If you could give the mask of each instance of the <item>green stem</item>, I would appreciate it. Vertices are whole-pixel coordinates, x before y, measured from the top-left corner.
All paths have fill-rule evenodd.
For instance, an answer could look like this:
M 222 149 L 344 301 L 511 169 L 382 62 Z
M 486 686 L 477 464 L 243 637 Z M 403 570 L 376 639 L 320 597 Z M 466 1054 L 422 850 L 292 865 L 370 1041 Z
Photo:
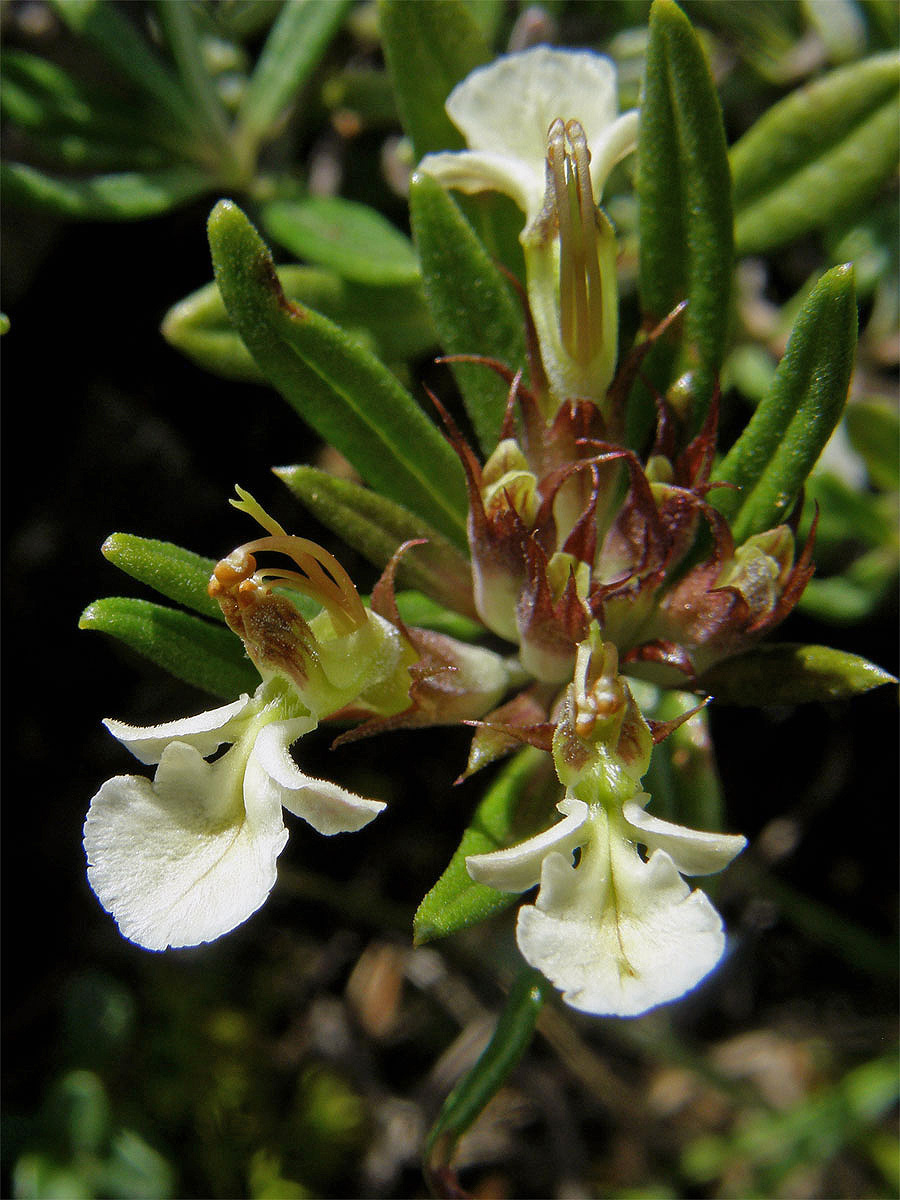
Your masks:
M 451 1163 L 459 1139 L 474 1122 L 500 1088 L 529 1045 L 546 996 L 553 989 L 540 973 L 530 968 L 524 968 L 512 985 L 504 1008 L 491 1039 L 474 1066 L 449 1095 L 429 1136 L 425 1147 L 424 1170 L 427 1184 L 436 1197 L 463 1197 L 467 1194 L 461 1187 Z

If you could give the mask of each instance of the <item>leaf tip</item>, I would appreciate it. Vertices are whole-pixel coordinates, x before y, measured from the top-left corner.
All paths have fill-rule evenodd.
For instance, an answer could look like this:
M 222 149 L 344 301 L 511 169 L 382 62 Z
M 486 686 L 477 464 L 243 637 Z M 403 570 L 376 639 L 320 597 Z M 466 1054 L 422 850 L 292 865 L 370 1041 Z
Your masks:
M 209 227 L 231 219 L 238 213 L 243 218 L 243 214 L 237 204 L 232 200 L 225 198 L 221 198 L 214 206 L 210 213 L 208 220 Z
M 98 621 L 99 617 L 97 602 L 95 601 L 88 605 L 84 610 L 79 619 L 78 628 L 81 630 L 91 629 L 95 627 Z
M 120 547 L 121 539 L 123 535 L 119 533 L 111 533 L 105 540 L 101 546 L 100 551 L 104 558 L 110 561 L 115 561 L 115 557 Z

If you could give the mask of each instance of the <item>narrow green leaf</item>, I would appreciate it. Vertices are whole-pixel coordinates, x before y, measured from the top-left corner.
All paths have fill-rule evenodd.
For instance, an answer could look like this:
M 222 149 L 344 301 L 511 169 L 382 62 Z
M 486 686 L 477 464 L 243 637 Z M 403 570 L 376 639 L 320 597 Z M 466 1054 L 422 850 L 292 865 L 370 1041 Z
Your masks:
M 898 557 L 895 547 L 871 549 L 852 562 L 841 574 L 823 578 L 815 577 L 808 584 L 799 603 L 800 610 L 820 620 L 835 624 L 855 624 L 874 614 L 888 596 L 896 594 L 898 570 Z
M 863 401 L 856 401 L 847 407 L 845 414 L 846 428 L 853 446 L 863 459 L 870 479 L 874 486 L 885 491 L 896 491 L 900 485 L 900 419 L 894 405 Z
M 175 76 L 140 34 L 130 20 L 112 4 L 93 0 L 54 0 L 53 7 L 58 16 L 71 28 L 97 47 L 122 75 L 159 103 L 172 119 L 187 130 L 196 130 L 196 117 L 191 105 Z
M 216 14 L 217 22 L 237 40 L 242 41 L 253 36 L 271 24 L 283 6 L 283 0 L 228 0 L 227 4 L 221 5 Z
M 462 548 L 466 546 L 466 492 L 462 468 L 449 445 L 411 397 L 375 357 L 360 349 L 344 331 L 310 309 L 288 303 L 282 291 L 268 250 L 242 212 L 232 202 L 220 201 L 210 215 L 209 232 L 216 278 L 232 320 L 265 375 L 319 434 L 344 454 L 373 488 L 413 511 Z
M 422 265 L 425 290 L 435 327 L 447 354 L 477 354 L 494 357 L 515 371 L 526 366 L 523 308 L 451 196 L 432 178 L 419 172 L 413 176 L 410 189 L 410 211 L 413 230 Z M 497 446 L 509 389 L 504 381 L 483 365 L 457 363 L 452 367 L 483 452 L 487 455 Z
M 398 504 L 352 482 L 340 479 L 313 467 L 293 466 L 274 469 L 275 473 L 316 517 L 377 566 L 383 568 L 403 542 L 420 538 L 428 539 L 427 545 L 417 546 L 401 558 L 397 578 L 405 585 L 424 592 L 435 600 L 459 613 L 475 618 L 470 564 L 458 549 L 423 521 Z
M 712 694 L 719 703 L 747 706 L 769 706 L 844 699 L 896 681 L 887 671 L 856 655 L 824 646 L 778 643 L 758 647 L 750 652 L 717 664 L 704 674 L 700 682 L 704 690 Z
M 7 119 L 28 130 L 29 141 L 39 149 L 46 163 L 55 159 L 65 164 L 98 169 L 146 169 L 183 156 L 184 134 L 153 102 L 147 103 L 136 89 L 126 94 L 76 79 L 54 63 L 23 51 L 4 51 L 0 90 L 0 103 Z
M 284 4 L 269 34 L 241 102 L 237 117 L 240 139 L 254 146 L 267 135 L 274 133 L 274 125 L 317 65 L 325 49 L 341 24 L 349 6 L 349 0 L 292 0 Z
M 181 680 L 224 699 L 231 699 L 244 692 L 252 692 L 259 683 L 259 675 L 246 657 L 240 640 L 228 630 L 198 617 L 150 602 L 131 598 L 110 597 L 97 600 L 86 608 L 78 624 L 81 629 L 97 630 L 111 635 Z
M 455 638 L 459 640 L 472 642 L 483 640 L 486 631 L 481 623 L 445 607 L 424 593 L 413 590 L 409 590 L 396 593 L 397 606 L 403 620 L 409 625 L 432 630 Z
M 651 11 L 644 97 L 640 112 L 637 187 L 640 206 L 640 245 L 639 288 L 644 315 L 659 322 L 685 297 L 689 303 L 683 321 L 682 352 L 678 370 L 692 372 L 688 390 L 694 428 L 703 420 L 722 361 L 729 316 L 733 250 L 731 184 L 720 105 L 703 48 L 688 19 L 673 0 L 655 0 Z M 655 353 L 658 362 L 672 356 L 662 347 Z
M 49 131 L 73 128 L 107 137 L 111 128 L 120 136 L 130 129 L 133 137 L 135 126 L 135 114 L 123 114 L 121 97 L 113 98 L 113 93 L 88 86 L 77 80 L 55 63 L 24 51 L 4 50 L 0 80 L 0 97 L 7 118 L 29 129 L 42 128 Z
M 302 199 L 273 201 L 262 207 L 262 224 L 269 235 L 297 257 L 334 270 L 340 277 L 372 285 L 392 286 L 415 284 L 420 277 L 418 259 L 410 241 L 375 209 L 336 196 L 308 196 Z
M 288 299 L 309 306 L 335 322 L 364 347 L 373 349 L 385 363 L 401 363 L 432 348 L 436 343 L 420 286 L 383 288 L 347 283 L 332 272 L 306 266 L 285 266 L 277 269 L 278 278 Z M 217 285 L 214 281 L 175 304 L 166 315 L 160 328 L 168 343 L 210 372 L 241 381 L 264 382 L 265 378 L 230 321 Z
M 196 167 L 185 166 L 99 175 L 82 181 L 52 177 L 23 163 L 4 163 L 0 168 L 0 182 L 6 200 L 10 203 L 45 208 L 70 218 L 116 220 L 136 220 L 164 213 L 209 190 L 212 185 L 212 179 Z
M 447 868 L 419 906 L 414 921 L 414 940 L 420 944 L 464 929 L 507 907 L 518 899 L 517 894 L 501 892 L 470 880 L 464 860 L 470 855 L 487 853 L 526 838 L 550 821 L 549 812 L 554 780 L 549 757 L 537 749 L 527 748 L 515 756 L 503 769 L 487 791 Z
M 786 351 L 769 390 L 745 429 L 714 473 L 714 479 L 736 485 L 740 490 L 720 488 L 711 493 L 712 502 L 732 523 L 734 534 L 739 542 L 784 520 L 789 514 L 805 481 L 840 418 L 846 401 L 856 344 L 857 316 L 852 267 L 844 264 L 824 274 L 809 295 L 794 324 Z
M 169 0 L 157 0 L 155 10 L 177 67 L 182 87 L 197 121 L 221 155 L 231 161 L 233 157 L 229 141 L 229 127 L 224 107 L 215 84 L 207 68 L 193 6 L 189 3 L 173 3 Z
M 426 1142 L 425 1167 L 435 1195 L 459 1195 L 460 1191 L 450 1191 L 440 1186 L 452 1172 L 450 1165 L 456 1144 L 463 1134 L 474 1122 L 500 1088 L 529 1046 L 546 997 L 552 993 L 552 986 L 539 972 L 529 967 L 523 968 L 513 983 L 492 1037 L 472 1069 L 460 1080 L 446 1100 Z
M 866 22 L 857 0 L 804 0 L 804 13 L 812 29 L 824 45 L 829 63 L 842 63 L 857 59 L 865 53 L 867 39 Z
M 898 159 L 897 111 L 900 76 L 896 54 L 883 54 L 834 70 L 820 80 L 794 92 L 766 112 L 731 150 L 738 250 L 740 254 L 765 252 L 814 229 L 824 228 L 839 212 L 866 202 L 895 171 Z
M 460 149 L 464 144 L 462 136 L 445 113 L 444 103 L 452 88 L 477 67 L 489 61 L 491 53 L 475 17 L 461 0 L 430 0 L 427 4 L 404 0 L 379 0 L 378 9 L 383 51 L 392 77 L 403 126 L 412 143 L 416 162 L 429 152 Z
M 220 605 L 208 595 L 207 586 L 216 564 L 214 560 L 201 556 L 174 544 L 121 533 L 114 533 L 107 538 L 101 549 L 105 558 L 127 574 L 153 588 L 165 596 L 207 617 L 223 621 Z

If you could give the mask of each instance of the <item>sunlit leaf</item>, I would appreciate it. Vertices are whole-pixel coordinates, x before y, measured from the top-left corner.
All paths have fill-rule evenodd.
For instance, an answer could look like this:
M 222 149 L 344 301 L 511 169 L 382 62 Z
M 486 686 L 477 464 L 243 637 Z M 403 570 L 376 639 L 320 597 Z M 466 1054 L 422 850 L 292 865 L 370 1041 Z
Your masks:
M 820 620 L 835 624 L 855 624 L 874 614 L 887 597 L 895 594 L 898 574 L 898 556 L 896 550 L 889 547 L 873 549 L 861 555 L 839 574 L 827 577 L 814 577 L 807 586 L 799 603 L 800 610 Z
M 349 6 L 350 0 L 292 0 L 284 4 L 269 34 L 242 99 L 237 118 L 241 138 L 253 145 L 273 131 L 274 124 L 315 68 L 329 42 L 341 24 Z
M 887 671 L 857 655 L 824 646 L 778 643 L 760 646 L 749 652 L 717 664 L 702 676 L 700 683 L 719 703 L 749 706 L 783 705 L 844 699 L 896 681 Z
M 795 322 L 784 357 L 780 363 L 768 395 L 762 400 L 746 428 L 713 474 L 715 479 L 737 485 L 737 489 L 717 488 L 709 495 L 714 505 L 731 520 L 738 542 L 782 522 L 790 513 L 804 483 L 839 420 L 846 401 L 856 344 L 857 316 L 852 267 L 845 265 L 826 272 L 814 287 Z
M 334 270 L 340 277 L 372 285 L 409 285 L 419 280 L 419 265 L 415 251 L 409 240 L 375 209 L 335 196 L 309 196 L 302 199 L 274 201 L 262 206 L 262 223 L 268 234 L 297 257 Z
M 386 288 L 347 283 L 332 272 L 310 267 L 289 265 L 277 268 L 277 276 L 287 298 L 316 310 L 338 324 L 361 345 L 372 350 L 386 363 L 402 362 L 432 348 L 436 343 L 420 285 Z M 266 379 L 230 320 L 217 285 L 214 281 L 178 302 L 167 313 L 160 328 L 167 341 L 200 366 L 226 378 L 263 383 Z
M 452 88 L 477 67 L 489 61 L 491 55 L 483 34 L 469 8 L 459 0 L 428 0 L 427 4 L 404 0 L 379 0 L 378 10 L 383 50 L 393 81 L 403 126 L 412 143 L 416 162 L 429 152 L 463 148 L 462 136 L 445 113 L 444 103 Z
M 161 214 L 209 190 L 212 185 L 212 179 L 198 168 L 186 165 L 141 172 L 134 171 L 94 176 L 83 180 L 53 177 L 22 163 L 4 163 L 0 168 L 0 180 L 5 198 L 9 203 L 45 208 L 70 218 L 118 220 L 134 220 Z
M 794 92 L 766 112 L 732 149 L 737 248 L 741 254 L 767 251 L 814 229 L 822 228 L 841 211 L 864 203 L 896 170 L 898 159 L 897 113 L 900 72 L 895 54 L 883 54 L 832 71 L 822 79 Z
M 98 48 L 120 73 L 158 103 L 176 123 L 186 130 L 197 130 L 197 117 L 178 79 L 124 14 L 112 4 L 95 0 L 53 0 L 54 10 L 67 25 Z
M 410 213 L 430 310 L 446 354 L 477 354 L 495 358 L 515 372 L 526 365 L 522 303 L 511 293 L 510 287 L 454 201 L 434 179 L 420 173 L 413 176 L 410 189 Z M 456 363 L 452 366 L 482 450 L 487 455 L 497 446 L 508 394 L 508 385 L 484 365 Z
M 78 624 L 81 629 L 97 630 L 111 635 L 181 680 L 221 698 L 232 699 L 244 692 L 253 692 L 259 683 L 259 675 L 245 655 L 241 641 L 227 629 L 192 615 L 147 601 L 122 597 L 110 597 L 97 600 L 86 608 Z
M 463 548 L 466 544 L 466 492 L 461 465 L 446 441 L 392 374 L 372 355 L 360 349 L 345 332 L 314 311 L 288 302 L 281 289 L 269 252 L 242 212 L 232 202 L 220 201 L 209 219 L 209 235 L 217 281 L 231 318 L 263 372 L 307 422 L 346 456 L 372 488 L 410 509 Z
M 553 789 L 553 776 L 549 758 L 540 751 L 527 747 L 505 766 L 487 791 L 447 868 L 419 906 L 414 921 L 414 939 L 420 944 L 464 929 L 507 907 L 518 899 L 517 894 L 503 893 L 470 879 L 464 862 L 469 855 L 487 853 L 525 839 L 544 825 L 551 824 L 549 797 Z
M 869 478 L 875 486 L 886 491 L 896 491 L 900 485 L 900 422 L 896 408 L 888 404 L 861 401 L 857 401 L 847 407 L 845 418 L 848 433 L 853 446 L 864 460 Z
M 107 538 L 102 547 L 103 556 L 130 576 L 146 584 L 167 597 L 205 616 L 223 620 L 219 604 L 208 595 L 207 586 L 216 562 L 174 544 L 121 533 L 114 533 Z
M 688 19 L 673 0 L 655 0 L 651 12 L 644 95 L 640 111 L 637 188 L 640 207 L 640 248 L 639 287 L 644 316 L 659 322 L 685 297 L 689 303 L 683 320 L 682 350 L 677 369 L 692 372 L 685 386 L 684 407 L 690 407 L 692 423 L 698 426 L 710 401 L 716 376 L 721 366 L 729 315 L 733 255 L 730 175 L 720 105 L 703 48 Z M 666 345 L 653 352 L 658 363 L 666 357 Z
M 460 1137 L 474 1122 L 505 1081 L 531 1042 L 535 1027 L 546 997 L 552 993 L 552 986 L 539 972 L 530 968 L 523 968 L 511 986 L 507 1000 L 490 1040 L 475 1064 L 457 1084 L 445 1102 L 425 1144 L 425 1169 L 435 1195 L 458 1195 L 459 1191 L 448 1191 L 446 1185 L 454 1176 L 450 1165 L 455 1147 Z

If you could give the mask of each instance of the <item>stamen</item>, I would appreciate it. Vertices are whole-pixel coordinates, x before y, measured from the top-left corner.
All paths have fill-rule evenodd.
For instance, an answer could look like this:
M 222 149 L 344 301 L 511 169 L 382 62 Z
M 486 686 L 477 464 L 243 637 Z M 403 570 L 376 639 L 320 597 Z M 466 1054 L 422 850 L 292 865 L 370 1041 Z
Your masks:
M 548 191 L 552 189 L 553 197 L 552 207 L 558 220 L 560 243 L 560 331 L 563 344 L 568 348 L 572 346 L 575 321 L 573 303 L 574 292 L 572 242 L 572 224 L 567 182 L 565 128 L 563 121 L 557 117 L 548 130 L 547 151 Z
M 287 536 L 286 532 L 280 524 L 265 511 L 259 503 L 249 492 L 238 485 L 234 485 L 240 500 L 229 499 L 229 503 L 234 507 L 252 517 L 270 534 L 280 536 Z
M 326 608 L 338 633 L 350 633 L 366 624 L 368 617 L 358 593 L 348 573 L 330 553 L 310 540 L 293 535 L 282 534 L 258 539 L 241 547 L 242 552 L 252 554 L 265 550 L 286 554 L 295 562 L 303 575 L 276 568 L 263 568 L 253 577 L 262 583 L 266 579 L 280 579 L 287 585 L 315 599 Z
M 573 191 L 577 191 L 577 211 L 580 218 L 582 275 L 580 280 L 578 300 L 584 304 L 578 308 L 577 330 L 578 346 L 576 359 L 587 364 L 596 352 L 602 332 L 602 290 L 598 246 L 596 209 L 589 170 L 590 154 L 584 130 L 578 121 L 570 120 L 565 127 L 571 151 L 568 160 L 570 175 L 574 175 Z

